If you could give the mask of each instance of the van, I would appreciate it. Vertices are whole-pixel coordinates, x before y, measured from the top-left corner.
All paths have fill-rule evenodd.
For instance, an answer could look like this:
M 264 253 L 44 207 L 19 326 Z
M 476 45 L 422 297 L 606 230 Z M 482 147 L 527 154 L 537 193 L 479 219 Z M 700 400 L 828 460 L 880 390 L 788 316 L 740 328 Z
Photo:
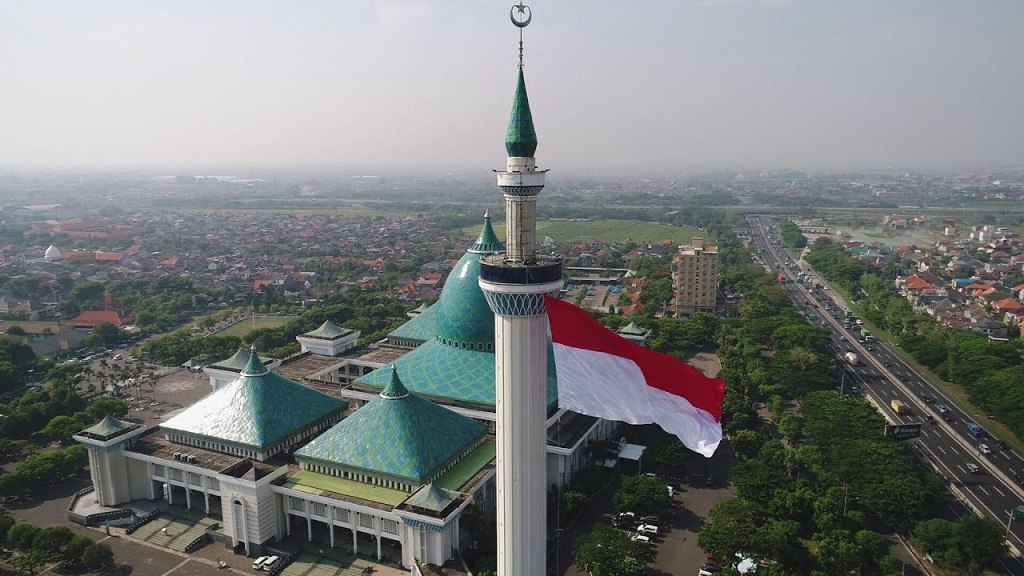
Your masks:
M 252 567 L 255 570 L 262 570 L 265 564 L 269 557 L 267 556 L 260 556 L 253 562 Z
M 273 555 L 266 559 L 266 560 L 263 564 L 263 570 L 267 570 L 267 571 L 271 570 L 274 565 L 280 560 L 279 556 Z
M 893 399 L 890 404 L 893 412 L 897 414 L 902 414 L 906 412 L 906 406 L 902 401 L 897 399 Z

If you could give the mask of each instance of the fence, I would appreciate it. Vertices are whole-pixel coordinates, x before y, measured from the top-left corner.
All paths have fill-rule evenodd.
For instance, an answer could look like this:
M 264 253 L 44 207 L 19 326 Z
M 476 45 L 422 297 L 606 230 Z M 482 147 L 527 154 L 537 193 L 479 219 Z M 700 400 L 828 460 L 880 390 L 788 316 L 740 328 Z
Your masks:
M 131 535 L 141 527 L 159 516 L 161 511 L 158 509 L 151 512 L 141 519 L 130 525 L 128 527 L 126 530 L 126 535 Z

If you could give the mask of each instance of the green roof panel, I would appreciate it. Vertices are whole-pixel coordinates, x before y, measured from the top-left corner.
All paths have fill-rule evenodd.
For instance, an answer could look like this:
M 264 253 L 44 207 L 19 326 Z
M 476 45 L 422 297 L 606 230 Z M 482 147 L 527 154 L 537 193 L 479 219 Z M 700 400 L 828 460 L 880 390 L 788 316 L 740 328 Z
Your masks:
M 487 432 L 487 426 L 410 393 L 399 377 L 396 368 L 378 371 L 388 373 L 388 381 L 380 395 L 296 452 L 297 460 L 307 459 L 375 472 L 421 484 L 433 476 L 437 471 L 483 439 Z
M 436 314 L 439 308 L 436 304 L 427 308 L 417 315 L 388 334 L 388 337 L 392 339 L 408 339 L 423 342 L 433 339 L 436 333 Z
M 406 388 L 415 394 L 448 399 L 486 406 L 493 410 L 495 403 L 495 354 L 491 351 L 466 350 L 447 346 L 435 340 L 427 342 L 398 359 L 395 364 L 403 376 L 402 380 Z M 557 388 L 553 352 L 549 341 L 548 348 L 547 390 L 549 406 L 557 402 Z M 389 370 L 379 369 L 357 379 L 356 383 L 383 388 L 390 380 Z
M 162 424 L 161 429 L 185 433 L 263 449 L 324 418 L 345 411 L 348 403 L 287 379 L 270 371 L 261 363 L 254 349 L 246 366 L 236 379 L 208 395 Z

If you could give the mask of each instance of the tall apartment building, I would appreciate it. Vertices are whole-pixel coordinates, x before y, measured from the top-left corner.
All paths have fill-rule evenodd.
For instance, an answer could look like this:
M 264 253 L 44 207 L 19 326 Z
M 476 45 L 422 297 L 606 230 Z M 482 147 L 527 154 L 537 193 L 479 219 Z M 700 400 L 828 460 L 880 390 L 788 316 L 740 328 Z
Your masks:
M 677 254 L 673 257 L 672 270 L 677 316 L 687 318 L 697 312 L 706 311 L 713 312 L 716 307 L 719 261 L 719 252 L 716 246 L 705 246 L 703 238 L 694 238 L 690 245 L 681 246 Z

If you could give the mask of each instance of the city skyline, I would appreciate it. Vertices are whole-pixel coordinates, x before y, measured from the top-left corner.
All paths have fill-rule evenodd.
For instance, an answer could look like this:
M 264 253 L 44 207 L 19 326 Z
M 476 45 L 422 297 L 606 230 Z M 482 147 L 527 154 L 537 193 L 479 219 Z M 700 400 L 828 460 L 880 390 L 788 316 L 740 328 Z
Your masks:
M 7 86 L 0 94 L 0 169 L 195 169 L 228 166 L 367 170 L 493 167 L 508 111 L 516 36 L 492 4 L 402 1 L 303 4 L 300 11 L 268 3 L 178 3 L 166 5 L 105 1 L 81 5 L 68 2 L 0 3 L 0 70 Z M 824 6 L 797 0 L 706 0 L 625 4 L 542 3 L 526 36 L 526 76 L 534 93 L 544 161 L 566 174 L 589 170 L 666 172 L 795 168 L 809 170 L 1020 167 L 1024 162 L 1024 118 L 1016 113 L 1015 96 L 1024 85 L 1013 61 L 1024 49 L 1024 37 L 1012 28 L 1024 15 L 1024 7 L 1011 2 L 863 3 Z

